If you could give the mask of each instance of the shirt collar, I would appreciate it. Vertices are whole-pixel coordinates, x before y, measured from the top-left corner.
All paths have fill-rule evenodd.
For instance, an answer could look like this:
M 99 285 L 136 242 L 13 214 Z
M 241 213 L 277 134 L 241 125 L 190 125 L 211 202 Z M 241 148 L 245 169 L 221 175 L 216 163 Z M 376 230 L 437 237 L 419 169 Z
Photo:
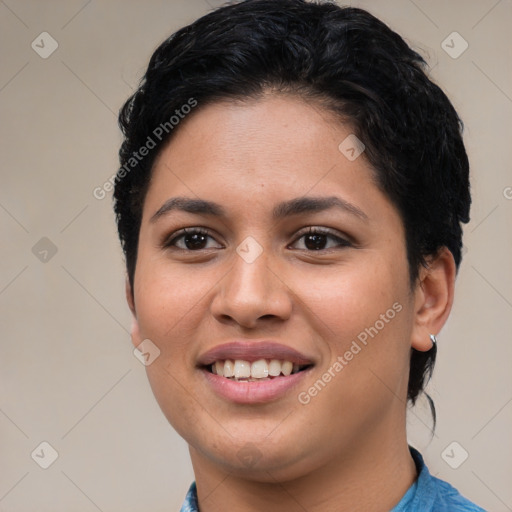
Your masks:
M 188 491 L 184 502 L 179 512 L 199 512 L 198 503 L 197 491 L 195 482 L 193 482 L 190 487 Z

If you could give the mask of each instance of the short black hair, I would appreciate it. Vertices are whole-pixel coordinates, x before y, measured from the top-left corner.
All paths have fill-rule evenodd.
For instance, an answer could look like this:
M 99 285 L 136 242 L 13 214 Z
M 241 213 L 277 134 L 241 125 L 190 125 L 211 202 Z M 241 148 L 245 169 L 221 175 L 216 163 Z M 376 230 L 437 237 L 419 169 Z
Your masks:
M 363 9 L 337 6 L 334 2 L 309 2 L 305 0 L 245 0 L 213 11 L 173 34 L 156 49 L 138 89 L 126 102 L 120 111 L 119 123 L 125 138 L 119 152 L 121 165 L 115 180 L 114 203 L 119 235 L 125 255 L 129 282 L 133 286 L 143 205 L 156 156 L 179 127 L 179 119 L 197 105 L 196 109 L 221 100 L 241 100 L 260 97 L 267 91 L 290 93 L 317 100 L 349 122 L 355 134 L 365 145 L 365 155 L 374 170 L 377 184 L 399 211 L 404 225 L 411 284 L 416 282 L 420 266 L 443 247 L 450 249 L 458 269 L 461 259 L 462 223 L 468 223 L 470 206 L 469 165 L 462 137 L 462 122 L 447 96 L 427 75 L 425 60 L 384 23 Z M 407 398 L 414 404 L 432 372 L 436 354 L 436 347 L 427 352 L 412 350 Z M 139 154 L 141 147 L 151 148 L 142 159 Z

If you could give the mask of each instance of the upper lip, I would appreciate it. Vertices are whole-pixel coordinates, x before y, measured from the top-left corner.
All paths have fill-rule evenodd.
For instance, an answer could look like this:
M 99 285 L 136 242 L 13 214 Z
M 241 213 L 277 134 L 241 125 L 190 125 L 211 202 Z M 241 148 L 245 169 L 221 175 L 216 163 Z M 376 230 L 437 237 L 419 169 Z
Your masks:
M 228 360 L 243 360 L 251 362 L 261 359 L 272 359 L 289 361 L 299 365 L 308 365 L 313 364 L 312 360 L 295 349 L 275 342 L 268 341 L 240 340 L 218 345 L 207 351 L 199 356 L 198 361 L 198 366 L 207 366 L 212 364 L 217 361 Z

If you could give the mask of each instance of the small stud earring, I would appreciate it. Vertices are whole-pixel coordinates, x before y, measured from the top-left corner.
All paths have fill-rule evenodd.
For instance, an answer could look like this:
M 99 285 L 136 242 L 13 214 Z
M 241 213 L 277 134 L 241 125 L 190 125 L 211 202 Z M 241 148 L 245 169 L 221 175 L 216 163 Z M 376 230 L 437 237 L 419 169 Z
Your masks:
M 436 336 L 434 334 L 430 334 L 430 338 L 432 342 L 432 347 L 431 347 L 432 349 L 435 345 L 436 347 L 437 341 Z

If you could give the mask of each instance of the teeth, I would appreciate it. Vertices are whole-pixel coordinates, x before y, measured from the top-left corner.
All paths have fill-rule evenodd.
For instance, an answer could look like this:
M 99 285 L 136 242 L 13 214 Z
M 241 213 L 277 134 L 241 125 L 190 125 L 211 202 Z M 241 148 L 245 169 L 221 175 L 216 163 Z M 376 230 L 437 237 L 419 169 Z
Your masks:
M 242 360 L 228 360 L 222 361 L 217 361 L 211 365 L 211 370 L 213 374 L 237 380 L 267 380 L 271 377 L 286 376 L 299 372 L 301 368 L 298 364 L 295 364 L 290 361 L 282 361 L 274 359 L 270 360 L 261 359 L 253 362 Z
M 213 373 L 215 373 L 220 376 L 224 376 L 224 371 L 225 365 L 226 364 L 221 361 L 215 361 L 217 362 L 213 365 L 212 370 L 215 369 Z
M 263 359 L 254 362 L 251 364 L 251 368 L 250 372 L 252 378 L 267 378 L 269 373 L 267 361 Z
M 293 367 L 293 363 L 289 361 L 284 361 L 281 366 L 281 372 L 282 372 L 284 376 L 288 376 L 291 374 Z
M 234 367 L 234 376 L 236 379 L 247 378 L 251 377 L 251 363 L 241 360 L 235 360 Z
M 275 377 L 280 375 L 281 371 L 281 362 L 278 360 L 272 359 L 269 364 L 269 375 Z
M 231 360 L 226 360 L 224 363 L 224 369 L 223 374 L 224 372 L 224 377 L 233 377 L 234 375 L 234 362 Z

